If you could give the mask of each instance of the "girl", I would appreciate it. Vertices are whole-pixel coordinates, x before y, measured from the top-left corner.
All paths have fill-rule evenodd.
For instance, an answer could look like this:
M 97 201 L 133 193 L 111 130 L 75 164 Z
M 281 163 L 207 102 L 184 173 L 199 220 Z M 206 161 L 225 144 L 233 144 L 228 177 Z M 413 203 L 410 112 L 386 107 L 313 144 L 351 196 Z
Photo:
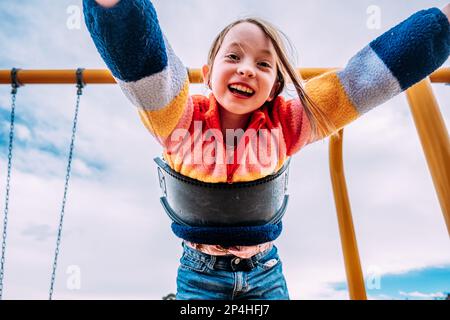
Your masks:
M 396 95 L 427 76 L 445 62 L 450 53 L 450 4 L 441 10 L 436 8 L 419 11 L 373 41 L 354 56 L 343 70 L 329 72 L 308 81 L 305 86 L 289 61 L 279 32 L 268 22 L 255 18 L 241 19 L 227 26 L 214 41 L 202 71 L 205 83 L 213 91 L 209 96 L 189 95 L 189 79 L 185 68 L 174 52 L 160 29 L 154 7 L 148 0 L 84 0 L 84 12 L 87 27 L 99 52 L 125 94 L 136 107 L 144 125 L 163 147 L 165 160 L 172 169 L 184 176 L 211 184 L 227 182 L 231 184 L 252 181 L 277 173 L 292 155 L 308 144 L 327 137 L 368 111 Z M 183 240 L 183 253 L 177 279 L 177 299 L 290 299 L 274 240 L 280 235 L 282 226 L 280 222 L 261 225 L 200 227 L 172 222 L 172 231 Z M 299 98 L 286 101 L 280 94 L 288 81 L 293 82 Z M 270 150 L 268 157 L 263 157 L 255 142 L 256 136 L 263 131 Z M 221 203 L 212 203 L 212 208 L 220 208 Z M 238 136 L 232 133 L 240 130 L 243 135 Z

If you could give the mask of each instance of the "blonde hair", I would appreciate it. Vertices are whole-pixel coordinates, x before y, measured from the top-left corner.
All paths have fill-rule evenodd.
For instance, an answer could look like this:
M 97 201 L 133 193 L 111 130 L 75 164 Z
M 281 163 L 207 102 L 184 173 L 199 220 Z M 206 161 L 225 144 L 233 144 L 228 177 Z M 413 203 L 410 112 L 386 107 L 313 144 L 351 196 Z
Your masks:
M 273 44 L 277 57 L 277 80 L 279 84 L 277 89 L 274 95 L 274 99 L 282 92 L 285 87 L 287 77 L 289 77 L 295 88 L 311 125 L 312 134 L 311 141 L 325 137 L 328 133 L 337 131 L 335 127 L 321 109 L 317 107 L 310 97 L 307 94 L 302 84 L 303 80 L 290 61 L 287 52 L 286 47 L 281 36 L 282 35 L 288 44 L 292 47 L 286 35 L 270 23 L 260 18 L 254 17 L 247 17 L 235 21 L 226 26 L 215 38 L 208 54 L 207 64 L 210 71 L 205 82 L 209 84 L 214 60 L 221 46 L 226 35 L 232 27 L 245 22 L 251 23 L 256 25 L 263 31 Z

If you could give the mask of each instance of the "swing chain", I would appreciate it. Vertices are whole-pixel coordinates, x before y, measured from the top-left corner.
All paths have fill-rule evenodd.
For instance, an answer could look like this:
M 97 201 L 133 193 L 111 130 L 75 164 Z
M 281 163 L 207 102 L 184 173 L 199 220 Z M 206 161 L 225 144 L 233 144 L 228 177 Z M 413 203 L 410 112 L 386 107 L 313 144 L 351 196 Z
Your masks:
M 63 225 L 63 221 L 65 212 L 65 208 L 67 197 L 68 185 L 70 177 L 71 170 L 71 166 L 73 155 L 74 144 L 75 140 L 78 117 L 78 113 L 80 100 L 80 96 L 82 95 L 82 90 L 85 86 L 85 82 L 83 80 L 83 68 L 78 68 L 76 72 L 77 84 L 77 96 L 75 112 L 73 123 L 71 141 L 69 154 L 65 180 L 64 194 L 63 197 L 58 230 L 56 246 L 54 258 L 53 265 L 49 295 L 49 300 L 52 300 L 54 286 L 56 274 L 58 257 Z
M 17 88 L 22 85 L 17 78 L 17 72 L 21 69 L 12 68 L 11 73 L 11 85 L 12 89 L 11 92 L 12 100 L 11 104 L 10 125 L 9 141 L 8 152 L 8 167 L 7 171 L 6 194 L 5 198 L 4 219 L 3 223 L 2 244 L 2 250 L 0 272 L 0 300 L 2 300 L 5 259 L 6 248 L 7 228 L 8 219 L 10 186 L 11 174 L 12 153 L 13 147 L 14 127 L 15 117 L 15 109 Z

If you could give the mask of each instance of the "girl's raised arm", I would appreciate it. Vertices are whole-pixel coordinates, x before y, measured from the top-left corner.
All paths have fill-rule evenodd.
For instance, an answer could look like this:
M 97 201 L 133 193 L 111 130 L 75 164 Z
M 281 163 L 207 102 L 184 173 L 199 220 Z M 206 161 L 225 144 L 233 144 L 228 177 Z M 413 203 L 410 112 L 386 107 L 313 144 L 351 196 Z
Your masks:
M 126 96 L 138 109 L 139 114 L 144 124 L 160 143 L 164 146 L 167 138 L 177 128 L 187 129 L 190 124 L 193 110 L 192 103 L 189 97 L 189 81 L 187 71 L 180 60 L 175 54 L 161 30 L 155 9 L 149 0 L 83 0 L 83 7 L 86 25 L 97 49 Z
M 341 71 L 330 72 L 310 80 L 306 85 L 306 92 L 320 109 L 321 108 L 337 128 L 340 129 L 366 112 L 390 99 L 427 76 L 443 64 L 449 56 L 450 50 L 450 26 L 449 21 L 450 7 L 448 4 L 444 9 L 433 8 L 426 10 L 421 10 L 383 34 L 374 40 L 350 59 L 346 67 Z M 328 131 L 322 138 L 333 133 Z

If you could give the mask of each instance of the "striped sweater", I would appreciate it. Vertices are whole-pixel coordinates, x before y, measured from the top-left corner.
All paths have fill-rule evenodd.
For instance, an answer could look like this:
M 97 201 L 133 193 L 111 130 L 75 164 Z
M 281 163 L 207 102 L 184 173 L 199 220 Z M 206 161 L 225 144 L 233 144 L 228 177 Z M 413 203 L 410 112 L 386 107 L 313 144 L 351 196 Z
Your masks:
M 142 122 L 153 136 L 163 147 L 165 159 L 174 170 L 189 177 L 210 183 L 251 181 L 276 172 L 288 158 L 312 141 L 310 124 L 299 98 L 287 100 L 280 96 L 253 112 L 248 125 L 236 149 L 229 149 L 221 132 L 219 106 L 214 96 L 190 95 L 188 74 L 186 68 L 174 52 L 160 28 L 155 9 L 149 0 L 123 0 L 111 8 L 103 8 L 93 0 L 83 0 L 86 25 L 99 52 L 126 96 L 136 106 Z M 316 105 L 325 113 L 337 129 L 342 128 L 368 111 L 393 97 L 427 76 L 445 62 L 450 53 L 450 26 L 446 16 L 436 7 L 416 13 L 377 38 L 351 58 L 344 69 L 330 72 L 311 79 L 305 85 L 306 92 Z M 172 229 L 179 236 L 193 242 L 230 245 L 249 245 L 274 240 L 281 233 L 281 222 L 277 225 L 241 228 L 191 228 L 173 224 Z M 268 150 L 262 158 L 253 132 L 268 132 Z M 214 161 L 204 161 L 208 154 L 213 154 Z M 327 132 L 323 138 L 334 132 Z M 235 161 L 228 161 L 230 157 Z

